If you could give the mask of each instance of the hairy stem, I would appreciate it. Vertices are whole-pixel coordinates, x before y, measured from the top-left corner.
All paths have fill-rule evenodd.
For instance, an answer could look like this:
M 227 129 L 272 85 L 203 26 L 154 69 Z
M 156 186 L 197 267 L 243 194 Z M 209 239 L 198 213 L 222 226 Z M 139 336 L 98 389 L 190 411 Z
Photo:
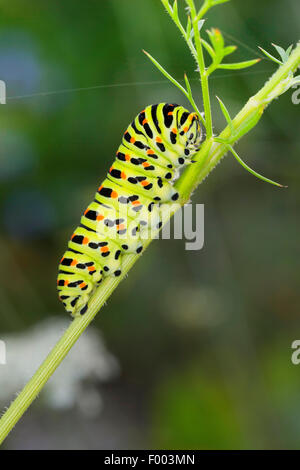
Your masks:
M 206 135 L 209 140 L 213 136 L 212 120 L 209 89 L 208 74 L 206 70 L 199 28 L 198 27 L 198 19 L 196 10 L 194 0 L 186 0 L 190 8 L 191 17 L 194 34 L 195 43 L 197 55 L 197 62 L 199 67 L 199 71 L 202 91 L 203 102 L 204 112 L 206 127 Z
M 300 42 L 292 53 L 288 60 L 282 65 L 278 69 L 273 75 L 258 92 L 250 98 L 246 104 L 227 127 L 220 133 L 218 137 L 233 145 L 256 125 L 260 119 L 264 110 L 277 96 L 274 92 L 283 81 L 288 78 L 291 73 L 296 70 L 300 63 Z M 181 176 L 176 185 L 182 197 L 182 203 L 186 203 L 189 199 L 191 194 L 219 162 L 228 151 L 227 145 L 215 142 L 213 138 L 206 140 L 202 145 L 200 150 L 197 155 L 192 158 L 199 163 L 187 167 Z
M 117 278 L 107 277 L 91 298 L 87 312 L 81 317 L 74 319 L 66 331 L 37 371 L 2 417 L 0 421 L 0 443 L 2 443 L 8 434 L 43 388 L 46 383 L 80 336 L 95 317 L 97 313 L 132 267 L 140 257 L 140 255 L 124 255 L 122 275 Z M 265 107 L 276 97 L 276 91 L 284 79 L 299 66 L 300 62 L 300 43 L 295 49 L 285 64 L 281 66 L 259 92 L 251 98 L 233 120 L 231 127 L 227 126 L 218 137 L 224 140 L 230 141 L 231 145 L 252 129 L 259 120 Z M 213 137 L 207 137 L 195 159 L 197 163 L 187 167 L 175 185 L 181 194 L 181 205 L 186 203 L 195 189 L 221 160 L 228 150 L 227 145 L 214 142 Z M 145 243 L 145 248 L 150 244 L 151 239 Z

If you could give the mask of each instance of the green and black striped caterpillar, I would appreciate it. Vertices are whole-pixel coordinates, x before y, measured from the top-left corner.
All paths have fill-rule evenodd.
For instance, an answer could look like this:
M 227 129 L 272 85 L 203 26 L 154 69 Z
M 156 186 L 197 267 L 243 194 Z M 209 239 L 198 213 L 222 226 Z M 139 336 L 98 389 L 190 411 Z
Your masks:
M 107 276 L 119 276 L 122 271 L 122 256 L 126 253 L 141 253 L 143 249 L 143 231 L 161 227 L 160 204 L 178 200 L 179 196 L 173 185 L 179 169 L 192 162 L 192 157 L 199 149 L 201 141 L 201 128 L 198 115 L 188 111 L 180 105 L 161 103 L 157 105 L 152 105 L 140 112 L 125 132 L 114 161 L 106 178 L 97 190 L 94 201 L 87 208 L 81 218 L 81 223 L 76 229 L 68 244 L 68 248 L 60 262 L 58 280 L 59 297 L 68 312 L 75 316 L 84 314 L 88 307 L 88 301 L 96 286 Z

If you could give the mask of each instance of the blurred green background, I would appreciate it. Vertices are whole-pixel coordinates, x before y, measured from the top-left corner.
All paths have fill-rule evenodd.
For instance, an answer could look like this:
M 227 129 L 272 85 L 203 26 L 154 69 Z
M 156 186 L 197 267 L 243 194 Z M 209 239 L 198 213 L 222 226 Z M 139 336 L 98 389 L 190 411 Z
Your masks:
M 120 362 L 120 376 L 102 388 L 104 411 L 93 419 L 83 418 L 76 410 L 49 412 L 37 400 L 6 441 L 5 448 L 112 448 L 231 449 L 300 448 L 300 367 L 291 363 L 291 342 L 300 337 L 299 250 L 300 167 L 299 106 L 292 103 L 292 90 L 270 105 L 258 126 L 238 144 L 239 154 L 253 167 L 267 176 L 290 187 L 283 191 L 259 181 L 243 170 L 232 157 L 227 157 L 194 194 L 192 202 L 205 203 L 205 247 L 199 252 L 185 251 L 184 241 L 155 241 L 112 297 L 93 324 L 103 334 L 107 347 Z M 7 83 L 7 104 L 0 109 L 0 251 L 0 336 L 24 331 L 49 316 L 64 316 L 67 327 L 69 320 L 57 299 L 56 286 L 57 265 L 72 231 L 105 174 L 127 125 L 144 105 L 164 101 L 188 104 L 178 90 L 165 80 L 142 53 L 142 48 L 150 52 L 179 80 L 187 72 L 193 84 L 195 97 L 200 101 L 200 90 L 193 62 L 179 34 L 158 0 L 78 0 L 52 1 L 14 0 L 0 6 L 0 78 Z M 272 41 L 286 48 L 299 39 L 300 2 L 296 0 L 233 0 L 209 12 L 206 27 L 218 26 L 231 44 L 240 45 L 234 58 L 244 60 L 261 56 L 257 45 L 270 50 Z M 219 95 L 234 115 L 251 95 L 261 87 L 275 68 L 266 58 L 253 68 L 235 73 L 220 70 L 211 80 L 212 96 Z M 213 98 L 215 130 L 221 129 L 225 123 Z

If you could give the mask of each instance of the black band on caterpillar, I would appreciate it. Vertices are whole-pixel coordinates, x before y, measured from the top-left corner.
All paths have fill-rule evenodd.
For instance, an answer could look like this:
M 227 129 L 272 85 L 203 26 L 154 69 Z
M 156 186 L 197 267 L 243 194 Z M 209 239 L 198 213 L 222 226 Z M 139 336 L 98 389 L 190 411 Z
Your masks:
M 201 129 L 198 115 L 188 111 L 181 106 L 174 104 L 161 103 L 149 106 L 140 112 L 125 132 L 114 161 L 106 178 L 97 190 L 94 200 L 82 215 L 80 223 L 69 241 L 68 248 L 60 262 L 58 280 L 59 297 L 68 312 L 75 316 L 84 314 L 87 310 L 89 298 L 105 276 L 120 276 L 122 272 L 122 256 L 126 253 L 141 253 L 143 249 L 143 231 L 161 227 L 160 203 L 170 203 L 180 198 L 173 185 L 178 169 L 192 162 L 192 157 L 199 149 L 201 141 Z

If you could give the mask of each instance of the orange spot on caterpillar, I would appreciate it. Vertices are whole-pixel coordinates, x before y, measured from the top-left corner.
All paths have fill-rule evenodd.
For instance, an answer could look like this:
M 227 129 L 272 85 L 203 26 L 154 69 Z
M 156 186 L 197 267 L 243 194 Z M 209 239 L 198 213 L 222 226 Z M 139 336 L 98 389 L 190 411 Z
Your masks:
M 98 191 L 102 191 L 101 190 L 103 187 L 103 185 L 100 185 L 98 189 Z
M 110 174 L 113 168 L 113 166 L 111 166 L 109 170 Z
M 146 153 L 149 155 L 153 155 L 155 153 L 152 149 L 148 149 Z
M 129 154 L 125 154 L 125 159 L 126 161 L 130 161 L 130 157 L 131 158 Z
M 122 179 L 126 179 L 126 175 L 125 172 L 121 172 L 121 177 Z
M 132 201 L 132 205 L 140 205 L 141 204 L 139 200 L 135 200 L 137 201 Z
M 95 268 L 93 266 L 89 266 L 88 269 L 89 272 L 94 271 L 95 271 Z
M 69 280 L 65 280 L 64 282 L 64 286 L 67 286 L 69 284 Z
M 123 230 L 125 228 L 125 224 L 118 224 L 117 227 L 118 230 Z
M 172 129 L 172 133 L 177 134 L 177 129 L 175 127 Z
M 149 122 L 148 121 L 147 119 L 144 119 L 142 123 L 142 125 L 144 125 Z
M 172 116 L 173 115 L 173 111 L 171 111 L 167 113 L 169 114 L 167 115 Z
M 131 137 L 130 142 L 131 143 L 135 143 L 136 139 L 133 137 Z
M 75 259 L 71 262 L 71 266 L 73 266 L 77 264 L 77 260 Z
M 61 264 L 64 259 L 64 257 L 62 257 L 60 261 Z
M 99 221 L 103 220 L 104 218 L 105 217 L 101 214 L 99 214 L 98 216 L 97 214 L 96 220 Z
M 143 162 L 142 164 L 143 168 L 144 166 L 145 168 L 150 166 L 151 165 L 147 162 Z
M 188 118 L 188 119 L 192 121 L 192 120 L 197 119 L 198 119 L 198 117 L 196 113 L 191 113 Z
M 87 284 L 84 282 L 83 282 L 78 286 L 81 288 L 85 287 Z
M 146 180 L 144 181 L 142 181 L 141 184 L 142 186 L 146 186 L 150 183 Z
M 184 132 L 186 133 L 188 130 L 188 126 L 185 126 L 183 129 Z
M 86 237 L 84 237 L 82 243 L 83 244 L 87 244 L 89 241 L 90 240 Z
M 117 192 L 113 190 L 111 194 L 111 198 L 117 198 L 118 197 L 118 193 Z
M 157 136 L 156 138 L 156 142 L 161 143 L 162 143 L 162 141 L 161 137 Z
M 102 247 L 101 248 L 101 252 L 103 252 L 104 253 L 109 251 L 109 248 L 106 246 Z

